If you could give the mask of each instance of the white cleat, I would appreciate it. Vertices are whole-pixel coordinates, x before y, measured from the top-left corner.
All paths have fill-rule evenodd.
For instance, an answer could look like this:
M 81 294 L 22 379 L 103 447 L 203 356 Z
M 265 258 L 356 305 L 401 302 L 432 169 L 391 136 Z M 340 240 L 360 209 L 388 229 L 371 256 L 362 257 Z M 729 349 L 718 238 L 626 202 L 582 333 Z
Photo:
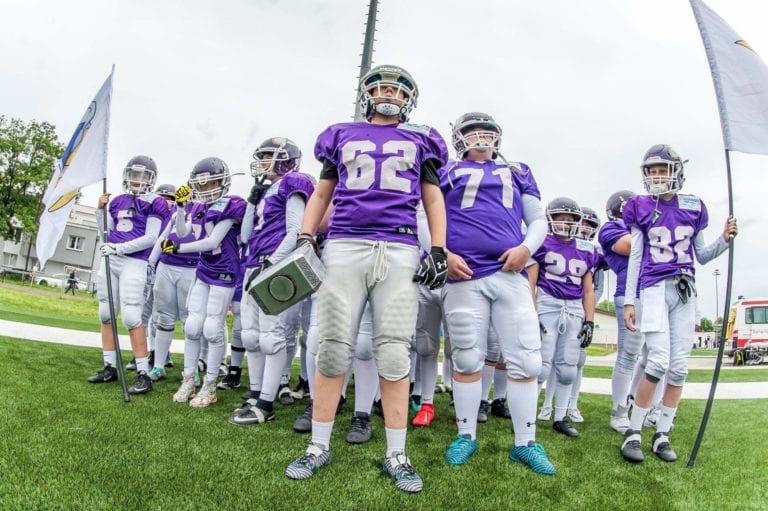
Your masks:
M 179 403 L 185 403 L 195 396 L 195 384 L 193 375 L 185 376 L 184 377 L 181 385 L 173 397 L 173 401 Z
M 191 407 L 198 408 L 205 408 L 217 402 L 216 389 L 216 380 L 211 381 L 205 380 L 198 394 L 189 402 Z
M 573 423 L 583 423 L 584 419 L 580 412 L 578 408 L 572 408 L 567 410 L 567 417 L 569 417 Z
M 551 419 L 552 415 L 552 408 L 550 407 L 545 406 L 543 407 L 542 407 L 537 417 L 538 420 L 547 421 Z

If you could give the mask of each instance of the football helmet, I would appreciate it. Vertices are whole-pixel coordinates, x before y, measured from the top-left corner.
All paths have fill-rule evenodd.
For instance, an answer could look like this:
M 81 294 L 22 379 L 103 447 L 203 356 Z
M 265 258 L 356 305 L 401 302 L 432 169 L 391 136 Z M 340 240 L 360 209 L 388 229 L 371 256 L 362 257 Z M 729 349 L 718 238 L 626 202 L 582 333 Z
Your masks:
M 130 159 L 123 171 L 123 181 L 122 183 L 124 192 L 136 195 L 150 192 L 153 188 L 155 184 L 157 175 L 157 167 L 155 162 L 151 157 L 140 155 Z
M 161 184 L 155 189 L 155 193 L 167 199 L 175 200 L 176 187 L 171 184 Z
M 231 182 L 231 176 L 228 167 L 224 161 L 216 157 L 208 157 L 198 162 L 190 173 L 190 177 L 188 182 L 193 192 L 193 198 L 198 201 L 205 203 L 212 203 L 225 196 L 228 192 Z
M 266 140 L 257 147 L 253 154 L 255 161 L 250 164 L 251 175 L 256 178 L 282 176 L 290 172 L 299 171 L 302 154 L 300 149 L 294 142 L 287 138 L 281 137 L 274 137 Z
M 641 168 L 644 186 L 650 195 L 656 196 L 672 192 L 678 192 L 682 188 L 684 181 L 684 177 L 683 162 L 680 157 L 670 146 L 663 144 L 657 144 L 648 149 L 645 154 L 642 161 Z M 667 175 L 650 175 L 650 167 L 664 164 L 667 168 Z
M 452 143 L 459 159 L 463 159 L 470 149 L 474 149 L 485 150 L 490 148 L 494 151 L 492 157 L 495 158 L 500 149 L 502 130 L 498 123 L 490 115 L 479 112 L 471 112 L 460 116 L 452 126 Z
M 592 242 L 596 236 L 600 226 L 600 220 L 596 212 L 592 208 L 586 207 L 581 207 L 582 215 L 581 226 L 579 232 L 579 237 Z
M 634 192 L 627 190 L 620 190 L 611 195 L 608 199 L 606 205 L 606 215 L 611 220 L 621 220 L 623 217 L 623 208 L 629 198 L 635 196 Z
M 399 122 L 406 122 L 412 109 L 417 106 L 418 94 L 418 88 L 412 76 L 403 68 L 392 65 L 381 65 L 372 68 L 361 78 L 358 88 L 358 104 L 366 119 L 370 119 L 375 112 L 387 116 L 399 116 Z M 376 97 L 381 97 L 381 88 L 389 86 L 396 88 L 394 97 L 388 101 L 376 103 L 374 97 L 374 91 L 377 91 Z M 402 90 L 405 96 L 403 100 L 396 99 L 397 93 Z
M 581 226 L 582 212 L 578 204 L 572 199 L 565 197 L 558 197 L 549 202 L 546 209 L 546 215 L 548 222 L 550 232 L 556 235 L 565 237 L 574 238 L 578 236 Z M 572 216 L 574 220 L 555 220 L 555 216 L 560 214 L 567 214 Z

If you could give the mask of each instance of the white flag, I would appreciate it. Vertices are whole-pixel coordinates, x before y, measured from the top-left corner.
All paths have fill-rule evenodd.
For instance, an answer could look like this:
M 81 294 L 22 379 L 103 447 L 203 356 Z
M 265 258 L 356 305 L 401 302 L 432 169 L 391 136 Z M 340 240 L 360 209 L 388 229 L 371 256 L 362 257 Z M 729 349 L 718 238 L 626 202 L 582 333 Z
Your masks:
M 743 39 L 721 18 L 711 9 L 700 0 L 689 0 L 703 40 L 713 78 L 719 109 L 725 149 L 758 154 L 768 154 L 768 67 L 747 42 Z
M 41 217 L 36 243 L 36 253 L 41 269 L 53 254 L 65 228 L 71 210 L 75 203 L 75 197 L 80 193 L 80 188 L 94 183 L 105 178 L 107 165 L 107 154 L 113 73 L 111 73 L 89 106 L 75 130 L 60 161 L 43 198 L 45 208 Z

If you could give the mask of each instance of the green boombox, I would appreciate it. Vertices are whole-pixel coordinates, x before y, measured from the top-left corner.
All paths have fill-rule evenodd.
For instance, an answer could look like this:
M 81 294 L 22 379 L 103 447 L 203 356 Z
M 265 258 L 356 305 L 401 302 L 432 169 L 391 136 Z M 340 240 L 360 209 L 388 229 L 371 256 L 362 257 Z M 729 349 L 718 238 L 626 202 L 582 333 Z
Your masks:
M 325 276 L 325 269 L 322 263 L 310 246 L 304 246 L 295 250 L 279 262 L 267 268 L 253 280 L 245 291 L 255 300 L 262 311 L 269 315 L 276 315 L 309 296 L 319 288 Z

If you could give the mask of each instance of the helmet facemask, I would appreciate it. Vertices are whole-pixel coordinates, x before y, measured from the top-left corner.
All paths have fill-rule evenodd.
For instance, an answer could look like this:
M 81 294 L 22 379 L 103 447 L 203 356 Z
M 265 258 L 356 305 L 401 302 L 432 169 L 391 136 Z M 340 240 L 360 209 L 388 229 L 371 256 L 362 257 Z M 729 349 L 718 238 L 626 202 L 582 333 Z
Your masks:
M 189 185 L 193 192 L 193 200 L 205 203 L 212 203 L 224 197 L 228 192 L 231 182 L 231 177 L 229 173 L 212 175 L 209 173 L 200 173 L 190 178 Z
M 556 208 L 548 208 L 546 212 L 547 219 L 550 232 L 557 236 L 569 238 L 575 238 L 579 236 L 581 225 L 582 216 L 580 212 L 572 209 Z M 558 218 L 560 215 L 569 215 L 571 219 Z
M 658 144 L 651 147 L 645 154 L 641 167 L 643 183 L 648 193 L 653 196 L 663 195 L 669 193 L 675 193 L 681 190 L 684 182 L 684 172 L 683 167 L 685 163 L 670 146 L 662 144 Z M 662 167 L 665 167 L 666 172 L 662 172 Z
M 123 189 L 126 193 L 130 193 L 136 195 L 148 193 L 153 189 L 156 179 L 156 172 L 143 165 L 134 163 L 125 168 L 123 174 Z
M 277 149 L 268 148 L 264 149 L 257 149 L 253 154 L 255 161 L 250 164 L 251 176 L 257 179 L 261 178 L 274 180 L 276 176 L 283 176 L 291 172 L 298 171 L 300 166 L 301 158 L 291 157 L 288 152 L 279 148 Z
M 582 219 L 579 231 L 578 237 L 585 240 L 589 241 L 593 241 L 597 234 L 599 226 L 590 221 L 586 219 Z
M 359 86 L 358 97 L 358 102 L 367 119 L 371 118 L 375 113 L 389 117 L 398 116 L 399 122 L 406 122 L 412 109 L 417 105 L 418 91 L 417 86 L 407 74 L 398 68 L 381 66 L 372 70 L 364 77 Z M 384 89 L 389 87 L 394 88 L 393 96 L 384 96 Z M 403 98 L 399 98 L 401 90 Z

